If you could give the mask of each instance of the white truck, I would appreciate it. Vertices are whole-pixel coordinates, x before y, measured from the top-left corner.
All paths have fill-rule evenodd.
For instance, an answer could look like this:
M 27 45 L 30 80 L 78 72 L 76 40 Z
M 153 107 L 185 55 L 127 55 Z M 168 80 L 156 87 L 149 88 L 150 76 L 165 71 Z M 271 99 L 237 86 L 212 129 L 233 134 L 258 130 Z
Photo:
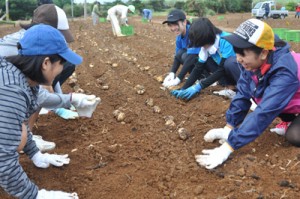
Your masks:
M 283 9 L 279 10 L 276 10 L 276 3 L 273 1 L 265 1 L 263 2 L 258 2 L 253 8 L 251 12 L 253 17 L 255 17 L 258 19 L 263 18 L 265 19 L 269 17 L 272 18 L 276 19 L 279 18 L 283 19 L 288 16 L 288 10 Z M 266 13 L 266 7 L 269 6 L 269 13 L 267 17 Z

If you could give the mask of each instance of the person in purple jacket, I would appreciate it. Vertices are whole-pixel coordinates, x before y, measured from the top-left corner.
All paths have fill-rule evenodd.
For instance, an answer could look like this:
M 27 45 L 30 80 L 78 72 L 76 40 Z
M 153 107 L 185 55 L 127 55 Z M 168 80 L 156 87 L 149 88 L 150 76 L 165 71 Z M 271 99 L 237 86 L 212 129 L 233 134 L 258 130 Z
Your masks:
M 264 22 L 256 19 L 249 19 L 241 24 L 232 35 L 223 37 L 233 45 L 237 56 L 237 60 L 242 67 L 240 78 L 237 84 L 237 94 L 233 99 L 226 113 L 226 119 L 227 123 L 224 128 L 219 128 L 208 131 L 204 137 L 204 141 L 211 142 L 217 139 L 225 141 L 222 145 L 214 149 L 208 150 L 203 150 L 201 155 L 196 155 L 195 157 L 198 164 L 208 169 L 212 169 L 226 161 L 231 153 L 253 141 L 263 133 L 276 117 L 280 117 L 284 122 L 291 122 L 285 133 L 286 140 L 293 145 L 300 147 L 300 115 L 300 88 L 299 84 L 300 70 L 300 55 L 289 51 L 289 45 L 275 36 L 270 26 Z M 251 104 L 250 99 L 253 99 L 258 105 L 254 111 L 248 114 Z
M 184 12 L 178 9 L 173 9 L 169 14 L 166 21 L 163 22 L 163 24 L 167 24 L 170 30 L 177 35 L 176 38 L 176 43 L 175 54 L 173 64 L 169 73 L 165 78 L 163 82 L 163 87 L 169 87 L 178 85 L 183 79 L 187 73 L 191 72 L 197 63 L 198 55 L 200 51 L 200 47 L 195 47 L 190 43 L 189 36 L 190 22 L 186 18 L 186 16 Z M 180 72 L 176 77 L 176 72 L 177 72 L 181 64 L 183 65 Z

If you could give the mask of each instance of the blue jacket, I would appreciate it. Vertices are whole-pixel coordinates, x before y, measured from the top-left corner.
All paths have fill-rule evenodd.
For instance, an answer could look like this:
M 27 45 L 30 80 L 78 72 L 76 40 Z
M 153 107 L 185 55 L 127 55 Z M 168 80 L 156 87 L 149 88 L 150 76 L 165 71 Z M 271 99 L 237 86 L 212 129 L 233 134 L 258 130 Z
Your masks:
M 229 133 L 228 142 L 234 149 L 238 149 L 243 146 L 251 142 L 261 135 L 264 131 L 280 113 L 285 112 L 285 109 L 292 104 L 293 108 L 289 107 L 289 112 L 300 113 L 300 96 L 294 94 L 299 92 L 298 66 L 289 50 L 289 44 L 283 47 L 277 47 L 273 54 L 269 58 L 268 63 L 272 63 L 270 68 L 259 81 L 254 81 L 256 76 L 253 71 L 248 71 L 241 67 L 241 74 L 237 85 L 238 93 L 232 101 L 226 115 L 227 123 L 233 126 L 235 128 Z M 247 115 L 251 105 L 250 99 L 251 97 L 255 98 L 258 103 L 258 105 L 254 112 L 252 112 Z M 292 99 L 293 98 L 299 98 L 297 99 Z
M 187 49 L 187 54 L 199 54 L 200 50 L 200 48 L 192 47 L 188 48 L 190 42 L 188 37 L 190 26 L 188 23 L 186 26 L 186 33 L 184 37 L 181 36 L 183 35 L 178 35 L 176 38 L 176 45 L 175 54 L 177 54 L 177 52 L 181 49 Z
M 219 34 L 220 38 L 218 51 L 215 54 L 211 55 L 210 55 L 215 62 L 219 65 L 221 61 L 222 58 L 224 58 L 226 59 L 232 56 L 236 56 L 232 45 L 226 40 L 222 37 L 229 35 L 230 35 L 230 33 L 222 31 L 220 35 Z
M 143 9 L 142 13 L 143 11 L 143 17 L 150 20 L 151 18 L 152 20 L 152 10 L 148 9 Z

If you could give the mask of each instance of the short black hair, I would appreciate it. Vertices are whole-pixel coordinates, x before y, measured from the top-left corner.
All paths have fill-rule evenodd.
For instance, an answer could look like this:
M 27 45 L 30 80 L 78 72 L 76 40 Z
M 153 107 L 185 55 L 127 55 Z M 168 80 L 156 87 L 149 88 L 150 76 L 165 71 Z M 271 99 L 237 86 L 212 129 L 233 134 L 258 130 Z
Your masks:
M 197 47 L 201 47 L 205 45 L 213 45 L 215 41 L 216 37 L 216 35 L 221 33 L 223 31 L 221 30 L 212 24 L 212 23 L 208 18 L 202 17 L 195 20 L 194 19 L 189 30 L 189 38 L 191 46 Z
M 238 48 L 233 46 L 234 51 L 235 53 L 240 55 L 245 56 L 244 50 L 248 50 L 253 52 L 257 55 L 259 55 L 262 51 L 264 49 L 256 46 L 254 46 L 247 48 L 243 49 L 245 48 Z
M 20 69 L 23 74 L 27 77 L 34 81 L 38 82 L 39 84 L 48 83 L 44 76 L 42 72 L 42 64 L 46 57 L 49 57 L 51 63 L 57 62 L 58 60 L 62 64 L 63 64 L 67 61 L 65 59 L 58 55 L 49 55 L 29 56 L 18 55 L 14 56 L 10 56 L 5 58 L 7 61 L 11 63 L 19 69 Z

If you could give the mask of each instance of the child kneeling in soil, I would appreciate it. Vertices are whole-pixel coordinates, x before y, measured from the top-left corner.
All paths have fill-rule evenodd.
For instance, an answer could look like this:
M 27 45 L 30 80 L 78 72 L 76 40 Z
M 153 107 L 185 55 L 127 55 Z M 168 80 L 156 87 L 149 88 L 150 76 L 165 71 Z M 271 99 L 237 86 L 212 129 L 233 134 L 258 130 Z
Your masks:
M 223 38 L 233 45 L 237 56 L 237 60 L 241 66 L 241 75 L 237 85 L 237 94 L 233 99 L 226 113 L 227 125 L 223 128 L 213 129 L 206 133 L 204 140 L 208 142 L 212 142 L 216 139 L 220 139 L 226 141 L 221 146 L 211 150 L 203 150 L 201 155 L 195 156 L 197 163 L 211 170 L 226 161 L 231 153 L 251 142 L 261 135 L 276 117 L 280 117 L 283 121 L 291 123 L 286 129 L 285 136 L 287 141 L 296 146 L 300 147 L 300 136 L 299 132 L 300 128 L 300 88 L 299 84 L 300 74 L 300 54 L 290 52 L 290 46 L 285 42 L 274 36 L 272 28 L 264 22 L 256 19 L 249 19 L 241 24 L 232 35 Z M 248 114 L 249 109 L 251 105 L 251 97 L 258 105 L 254 111 Z
M 201 91 L 214 83 L 218 81 L 221 85 L 226 86 L 231 85 L 235 86 L 239 78 L 240 74 L 240 69 L 237 63 L 236 58 L 233 47 L 230 43 L 223 39 L 224 36 L 229 35 L 229 33 L 225 32 L 214 26 L 208 18 L 199 18 L 194 21 L 190 28 L 189 37 L 191 43 L 195 46 L 201 48 L 199 54 L 198 61 L 191 73 L 189 77 L 183 86 L 180 90 L 175 90 L 171 91 L 171 94 L 178 98 L 189 100 L 190 99 Z M 197 80 L 201 80 L 194 85 L 193 85 Z
M 39 85 L 44 85 L 49 86 L 57 75 L 61 73 L 64 62 L 68 61 L 73 64 L 79 64 L 83 61 L 81 57 L 69 49 L 63 35 L 56 29 L 48 25 L 36 25 L 25 32 L 23 37 L 19 42 L 19 54 L 5 58 L 0 57 L 0 71 L 1 75 L 0 88 L 0 130 L 0 160 L 1 164 L 0 169 L 0 185 L 6 192 L 15 197 L 25 199 L 41 199 L 45 198 L 50 199 L 68 199 L 72 198 L 77 199 L 78 197 L 76 193 L 68 193 L 60 191 L 53 191 L 39 190 L 37 186 L 29 179 L 19 162 L 19 151 L 23 150 L 38 168 L 46 168 L 52 165 L 60 167 L 71 162 L 67 155 L 61 155 L 41 153 L 32 139 L 32 135 L 29 131 L 27 124 L 30 115 L 36 111 L 37 107 L 37 97 L 39 90 Z
M 186 19 L 186 15 L 180 10 L 176 9 L 170 12 L 166 21 L 163 22 L 164 25 L 166 22 L 170 30 L 176 34 L 176 46 L 174 59 L 172 67 L 170 72 L 165 78 L 163 82 L 163 87 L 169 87 L 178 85 L 184 78 L 186 74 L 191 72 L 197 62 L 197 59 L 200 48 L 194 47 L 193 46 L 189 39 L 189 30 L 191 26 L 190 22 Z M 175 72 L 177 72 L 181 64 L 183 65 L 180 72 L 177 77 Z

